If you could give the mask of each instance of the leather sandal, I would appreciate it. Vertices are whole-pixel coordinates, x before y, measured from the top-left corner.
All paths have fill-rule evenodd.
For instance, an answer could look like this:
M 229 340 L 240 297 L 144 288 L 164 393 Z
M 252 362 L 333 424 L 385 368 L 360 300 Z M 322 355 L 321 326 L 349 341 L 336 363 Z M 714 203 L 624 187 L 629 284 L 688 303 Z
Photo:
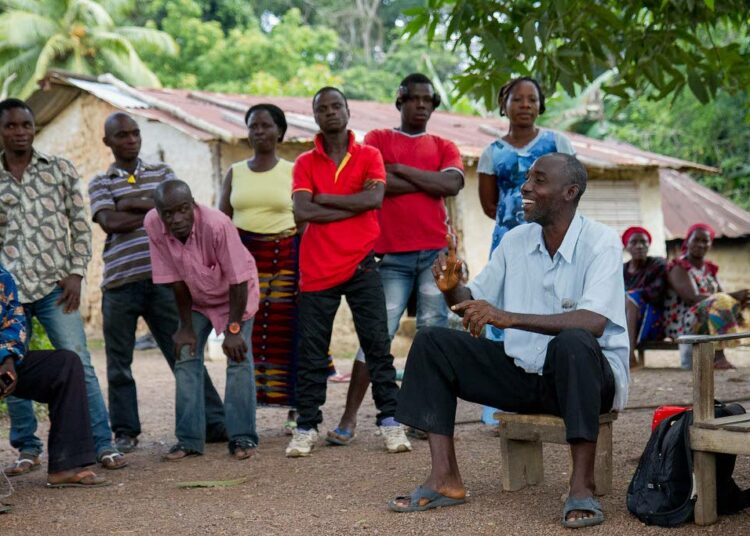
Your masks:
M 167 454 L 163 455 L 162 460 L 167 462 L 178 461 L 184 458 L 191 456 L 198 456 L 202 455 L 202 453 L 185 447 L 178 443 L 171 447 Z

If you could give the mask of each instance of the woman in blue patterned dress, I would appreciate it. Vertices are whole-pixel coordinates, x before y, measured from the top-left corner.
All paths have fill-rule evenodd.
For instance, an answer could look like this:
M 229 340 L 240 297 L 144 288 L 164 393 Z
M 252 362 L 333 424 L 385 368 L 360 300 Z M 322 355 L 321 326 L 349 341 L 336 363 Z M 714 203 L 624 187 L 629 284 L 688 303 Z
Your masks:
M 492 236 L 490 255 L 499 244 L 504 234 L 517 225 L 525 223 L 522 205 L 521 187 L 525 181 L 527 172 L 536 159 L 546 154 L 556 152 L 575 154 L 570 141 L 562 134 L 537 127 L 534 122 L 545 110 L 545 97 L 537 81 L 528 77 L 519 77 L 508 82 L 499 90 L 498 101 L 501 116 L 508 116 L 509 129 L 506 135 L 490 144 L 483 152 L 478 163 L 479 191 L 480 202 L 486 215 L 496 221 Z M 485 336 L 492 340 L 503 340 L 502 330 L 488 326 Z M 492 416 L 495 410 L 491 408 L 485 408 L 482 419 L 487 425 L 497 423 Z

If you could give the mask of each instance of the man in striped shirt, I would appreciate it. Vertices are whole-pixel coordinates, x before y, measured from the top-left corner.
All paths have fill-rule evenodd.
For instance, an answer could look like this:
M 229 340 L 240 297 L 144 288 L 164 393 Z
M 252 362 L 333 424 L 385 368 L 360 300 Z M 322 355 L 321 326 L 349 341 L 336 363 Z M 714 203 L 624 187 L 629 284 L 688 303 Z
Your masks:
M 136 447 L 141 429 L 137 406 L 136 387 L 131 370 L 138 317 L 143 317 L 150 329 L 170 368 L 174 371 L 175 353 L 172 338 L 178 327 L 178 316 L 173 294 L 169 287 L 153 284 L 148 239 L 142 223 L 146 214 L 154 205 L 153 192 L 161 182 L 176 179 L 174 171 L 165 163 L 149 164 L 140 160 L 141 138 L 139 126 L 128 114 L 118 112 L 109 116 L 105 122 L 103 143 L 111 149 L 115 160 L 106 171 L 93 178 L 89 184 L 92 218 L 107 234 L 103 253 L 104 265 L 102 310 L 109 390 L 110 417 L 116 445 L 122 452 L 130 452 Z M 204 368 L 205 382 L 207 441 L 226 441 L 223 404 Z

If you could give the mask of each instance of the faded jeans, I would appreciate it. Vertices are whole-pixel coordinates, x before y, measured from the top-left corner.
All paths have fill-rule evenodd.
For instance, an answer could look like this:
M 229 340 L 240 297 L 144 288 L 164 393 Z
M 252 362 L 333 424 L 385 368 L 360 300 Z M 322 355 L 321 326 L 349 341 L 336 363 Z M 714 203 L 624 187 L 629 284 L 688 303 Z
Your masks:
M 109 423 L 109 417 L 87 345 L 82 319 L 79 310 L 68 314 L 63 313 L 63 305 L 56 303 L 62 293 L 62 289 L 58 286 L 51 293 L 37 301 L 23 304 L 30 331 L 32 318 L 36 317 L 44 328 L 54 348 L 69 350 L 76 353 L 79 357 L 83 366 L 92 433 L 97 456 L 107 449 L 112 448 L 112 434 Z M 6 400 L 11 421 L 10 442 L 12 446 L 22 452 L 37 455 L 43 451 L 42 441 L 36 436 L 37 422 L 31 401 L 10 396 Z
M 206 433 L 204 354 L 206 344 L 212 329 L 211 322 L 202 314 L 192 311 L 192 323 L 196 338 L 195 355 L 191 356 L 187 346 L 181 347 L 180 358 L 175 364 L 174 374 L 176 381 L 176 435 L 180 446 L 186 449 L 201 453 L 204 449 Z M 252 348 L 252 333 L 253 319 L 242 322 L 241 333 L 247 345 L 246 359 L 241 362 L 237 362 L 227 359 L 227 368 L 224 406 L 227 435 L 230 441 L 248 441 L 255 445 L 259 444 L 256 429 L 256 392 Z
M 442 250 L 421 250 L 412 252 L 385 254 L 378 264 L 378 269 L 385 293 L 389 339 L 393 339 L 398 329 L 401 318 L 407 307 L 409 299 L 415 285 L 417 289 L 417 309 L 416 326 L 417 330 L 427 326 L 448 327 L 448 309 L 442 294 L 435 284 L 431 269 L 434 261 Z M 361 347 L 357 352 L 355 360 L 362 362 L 366 361 Z

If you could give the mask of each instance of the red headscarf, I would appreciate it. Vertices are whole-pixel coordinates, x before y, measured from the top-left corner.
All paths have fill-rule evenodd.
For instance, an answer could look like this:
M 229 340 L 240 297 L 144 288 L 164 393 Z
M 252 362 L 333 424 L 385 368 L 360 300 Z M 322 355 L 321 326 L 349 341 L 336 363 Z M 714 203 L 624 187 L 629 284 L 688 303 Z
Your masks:
M 624 231 L 622 235 L 622 239 L 623 247 L 627 247 L 629 240 L 633 234 L 644 234 L 647 238 L 649 246 L 650 246 L 652 242 L 652 238 L 649 232 L 644 227 L 636 226 L 631 226 Z
M 668 268 L 668 272 L 675 265 L 679 265 L 687 271 L 691 269 L 692 266 L 687 258 L 687 248 L 688 242 L 692 235 L 698 230 L 703 230 L 707 232 L 711 240 L 713 241 L 715 236 L 715 231 L 710 225 L 703 223 L 697 223 L 690 226 L 686 232 L 685 238 L 682 243 L 681 247 L 682 255 L 678 258 L 670 262 Z M 704 265 L 710 274 L 716 276 L 719 270 L 718 265 L 708 260 L 704 260 Z
M 715 237 L 715 230 L 709 225 L 705 223 L 696 223 L 691 225 L 686 232 L 685 238 L 682 243 L 681 248 L 682 253 L 687 253 L 687 248 L 688 242 L 692 235 L 698 230 L 705 230 L 709 235 L 712 242 Z

